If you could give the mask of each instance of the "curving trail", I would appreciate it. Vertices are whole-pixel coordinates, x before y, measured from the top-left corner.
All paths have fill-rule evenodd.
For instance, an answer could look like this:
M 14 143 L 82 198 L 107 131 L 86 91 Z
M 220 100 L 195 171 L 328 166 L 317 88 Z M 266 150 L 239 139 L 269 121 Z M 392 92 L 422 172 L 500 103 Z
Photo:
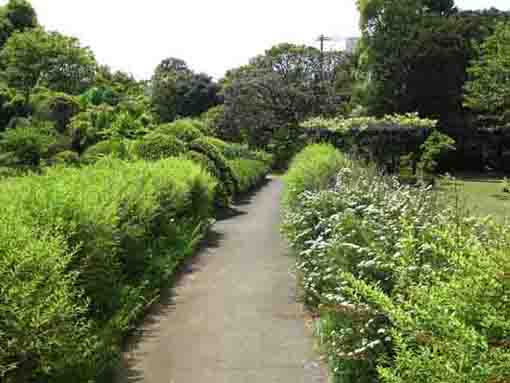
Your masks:
M 116 383 L 323 383 L 327 381 L 313 350 L 313 342 L 307 330 L 301 305 L 296 302 L 296 280 L 290 272 L 294 259 L 288 256 L 286 246 L 279 234 L 281 180 L 274 178 L 250 199 L 252 200 L 236 206 L 237 215 L 214 224 L 210 245 L 202 251 L 174 289 L 173 296 L 164 298 L 154 309 L 143 326 L 139 338 L 131 344 L 126 354 Z

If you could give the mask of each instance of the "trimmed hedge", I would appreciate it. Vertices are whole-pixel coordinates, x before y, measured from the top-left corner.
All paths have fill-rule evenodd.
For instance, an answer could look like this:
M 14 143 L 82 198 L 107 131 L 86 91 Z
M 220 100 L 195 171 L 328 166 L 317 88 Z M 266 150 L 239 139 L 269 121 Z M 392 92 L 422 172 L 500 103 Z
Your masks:
M 90 164 L 109 156 L 119 159 L 125 159 L 129 157 L 128 151 L 126 145 L 124 141 L 119 139 L 112 139 L 108 140 L 101 141 L 94 145 L 90 147 L 82 154 L 81 159 L 82 163 Z
M 242 158 L 228 161 L 228 163 L 234 174 L 240 192 L 246 192 L 262 182 L 270 171 L 270 166 L 261 161 Z
M 148 160 L 157 160 L 170 157 L 175 157 L 183 154 L 186 150 L 186 145 L 180 139 L 170 135 L 162 134 L 157 132 L 153 132 L 138 140 L 134 145 L 133 149 L 138 158 Z
M 373 168 L 367 168 L 355 162 L 346 161 L 338 167 L 336 183 L 318 187 L 313 183 L 303 183 L 300 174 L 312 172 L 321 156 L 307 156 L 308 162 L 299 161 L 299 169 L 290 169 L 286 187 L 303 192 L 286 194 L 292 197 L 285 210 L 282 229 L 298 257 L 297 261 L 304 301 L 316 314 L 315 329 L 330 365 L 332 383 L 376 382 L 393 383 L 424 382 L 505 382 L 510 378 L 510 349 L 508 345 L 510 334 L 510 235 L 506 226 L 471 217 L 458 207 L 449 208 L 448 200 L 443 201 L 434 190 L 424 186 L 402 186 L 395 179 L 382 176 Z
M 222 152 L 213 144 L 211 142 L 209 137 L 203 137 L 191 142 L 190 149 L 203 154 L 209 158 L 213 163 L 217 171 L 219 183 L 223 184 L 230 197 L 231 196 L 235 195 L 238 189 L 238 186 L 232 170 Z
M 51 168 L 42 176 L 29 176 L 3 180 L 0 198 L 0 342 L 0 380 L 11 383 L 31 381 L 42 382 L 96 381 L 102 377 L 108 380 L 107 374 L 118 360 L 121 337 L 141 315 L 145 307 L 175 272 L 176 268 L 186 256 L 190 255 L 208 224 L 211 213 L 213 191 L 216 181 L 193 162 L 179 157 L 155 162 L 125 162 L 107 159 L 85 168 Z
M 155 132 L 169 135 L 174 136 L 184 142 L 188 143 L 196 139 L 200 138 L 204 135 L 201 130 L 197 128 L 195 123 L 191 120 L 187 119 L 181 119 L 183 120 L 178 120 L 172 123 L 160 125 L 155 129 Z

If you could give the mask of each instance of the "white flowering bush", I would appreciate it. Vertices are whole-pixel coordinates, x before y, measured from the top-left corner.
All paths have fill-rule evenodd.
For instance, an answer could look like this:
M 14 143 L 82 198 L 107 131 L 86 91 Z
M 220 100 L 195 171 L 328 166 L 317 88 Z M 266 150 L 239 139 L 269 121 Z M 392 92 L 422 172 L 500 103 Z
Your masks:
M 301 277 L 304 302 L 321 318 L 316 323 L 316 329 L 329 360 L 335 382 L 504 382 L 510 375 L 510 236 L 505 228 L 490 221 L 481 222 L 449 207 L 429 186 L 401 186 L 395 179 L 381 176 L 375 169 L 364 167 L 352 161 L 344 161 L 338 171 L 336 183 L 321 190 L 303 191 L 286 208 L 282 229 L 297 254 L 297 267 Z M 292 188 L 292 178 L 286 177 L 287 187 Z

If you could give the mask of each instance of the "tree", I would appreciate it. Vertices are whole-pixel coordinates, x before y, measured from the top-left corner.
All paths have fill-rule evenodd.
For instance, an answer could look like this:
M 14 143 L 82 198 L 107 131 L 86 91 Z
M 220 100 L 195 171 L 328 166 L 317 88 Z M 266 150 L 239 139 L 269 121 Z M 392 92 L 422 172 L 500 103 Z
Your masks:
M 317 48 L 285 43 L 272 47 L 262 55 L 253 58 L 249 64 L 228 72 L 221 82 L 224 97 L 225 111 L 222 127 L 223 131 L 229 134 L 229 139 L 242 137 L 253 145 L 267 147 L 279 134 L 296 128 L 299 122 L 309 117 L 321 114 L 335 115 L 344 110 L 343 106 L 349 102 L 350 95 L 344 93 L 350 74 L 346 75 L 349 58 L 342 52 L 334 51 L 323 54 Z
M 39 85 L 56 91 L 60 91 L 72 94 L 79 94 L 93 84 L 96 67 L 96 62 L 92 52 L 87 48 L 81 47 L 77 39 L 65 36 L 55 32 L 47 32 L 40 28 L 36 28 L 22 32 L 16 32 L 10 37 L 0 55 L 0 62 L 4 69 L 3 76 L 8 85 L 20 90 L 28 99 L 33 88 Z
M 510 23 L 506 22 L 498 25 L 494 33 L 480 47 L 480 58 L 473 61 L 468 69 L 470 79 L 465 86 L 465 106 L 481 114 L 484 119 L 492 122 L 501 123 L 506 123 L 510 122 Z
M 358 98 L 371 114 L 380 115 L 418 111 L 420 115 L 440 119 L 442 126 L 466 126 L 466 112 L 462 106 L 463 96 L 463 86 L 467 78 L 467 68 L 469 61 L 477 56 L 476 42 L 482 40 L 493 27 L 494 19 L 504 14 L 493 10 L 489 12 L 458 12 L 451 0 L 359 0 L 358 5 L 361 15 L 361 26 L 363 34 L 359 66 L 361 70 Z
M 169 58 L 162 61 L 156 69 L 151 82 L 151 86 L 152 102 L 159 117 L 162 122 L 170 122 L 179 117 L 197 117 L 211 107 L 218 105 L 221 101 L 218 95 L 219 89 L 218 85 L 208 75 L 201 73 L 195 73 L 189 69 L 184 61 L 176 58 Z
M 30 3 L 25 0 L 10 0 L 6 5 L 0 8 L 0 49 L 15 31 L 23 31 L 27 29 L 34 28 L 38 25 L 36 13 Z

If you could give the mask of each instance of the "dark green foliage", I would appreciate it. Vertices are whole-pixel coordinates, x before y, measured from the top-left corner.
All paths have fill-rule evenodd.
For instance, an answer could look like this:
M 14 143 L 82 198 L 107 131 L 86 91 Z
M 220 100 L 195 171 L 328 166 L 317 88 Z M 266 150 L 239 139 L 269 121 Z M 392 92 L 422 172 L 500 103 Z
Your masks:
M 62 165 L 77 165 L 80 161 L 80 159 L 79 154 L 70 150 L 66 150 L 58 153 L 54 156 L 53 155 L 52 160 L 55 164 Z
M 465 105 L 470 108 L 479 113 L 484 120 L 494 124 L 503 125 L 510 122 L 510 22 L 498 24 L 495 33 L 487 39 L 481 46 L 481 57 L 473 61 L 468 69 L 470 79 L 465 86 Z
M 89 105 L 98 106 L 102 104 L 107 104 L 111 106 L 115 106 L 119 103 L 121 96 L 110 87 L 103 86 L 101 87 L 93 87 L 88 90 L 80 96 L 80 103 L 85 106 Z
M 442 170 L 438 167 L 446 155 L 450 152 L 455 150 L 455 141 L 450 137 L 435 130 L 429 135 L 429 136 L 425 142 L 421 147 L 422 152 L 419 165 L 425 173 L 435 173 Z
M 138 140 L 134 145 L 134 152 L 140 159 L 149 160 L 157 160 L 170 157 L 176 157 L 182 154 L 186 151 L 186 146 L 184 142 L 174 136 L 164 134 L 157 132 L 153 132 Z
M 180 158 L 155 162 L 126 162 L 109 160 L 84 168 L 52 168 L 42 175 L 3 180 L 0 201 L 0 289 L 2 300 L 0 311 L 0 375 L 5 382 L 83 382 L 98 381 L 100 376 L 115 367 L 123 336 L 143 313 L 144 308 L 175 273 L 177 266 L 191 253 L 207 227 L 211 211 L 212 193 L 215 181 L 192 162 Z
M 48 157 L 51 146 L 57 144 L 57 136 L 55 133 L 54 128 L 51 124 L 33 121 L 26 121 L 13 129 L 9 129 L 2 133 L 0 143 L 0 147 L 4 153 L 6 152 L 14 154 L 13 163 L 19 165 L 38 166 L 43 158 Z
M 237 190 L 237 186 L 235 178 L 231 169 L 226 159 L 220 150 L 213 144 L 210 141 L 208 137 L 203 137 L 191 142 L 190 149 L 206 155 L 214 164 L 218 172 L 218 180 L 225 188 L 229 196 L 235 195 Z
M 101 159 L 105 157 L 112 157 L 120 159 L 124 159 L 128 158 L 128 152 L 126 144 L 123 140 L 115 139 L 101 141 L 94 145 L 90 147 L 82 154 L 81 159 L 82 162 L 88 164 L 96 162 Z
M 215 162 L 211 160 L 208 156 L 200 152 L 194 150 L 190 150 L 185 153 L 184 157 L 196 163 L 200 166 L 217 180 L 221 180 L 221 174 L 217 167 L 215 166 Z M 229 206 L 232 199 L 231 193 L 223 183 L 220 181 L 215 185 L 214 196 L 214 206 L 221 209 Z
M 171 135 L 183 141 L 188 143 L 203 136 L 202 131 L 197 128 L 192 120 L 188 119 L 182 119 L 166 124 L 160 125 L 154 130 L 157 132 L 163 134 Z
M 220 101 L 218 94 L 219 89 L 216 83 L 208 76 L 202 73 L 196 74 L 188 68 L 185 62 L 179 59 L 169 58 L 162 61 L 156 69 L 151 82 L 152 103 L 161 122 L 169 122 L 181 117 L 197 117 L 206 111 L 211 107 L 217 105 Z
M 27 110 L 23 97 L 17 94 L 15 90 L 10 88 L 2 87 L 0 89 L 0 132 L 4 130 L 12 118 L 25 116 Z
M 0 7 L 0 49 L 3 48 L 4 44 L 13 33 L 17 31 L 22 31 L 27 29 L 37 27 L 37 19 L 35 11 L 29 2 L 25 0 L 9 0 L 5 6 Z
M 32 90 L 36 85 L 45 86 L 55 91 L 65 92 L 71 94 L 78 94 L 92 84 L 94 80 L 96 63 L 92 52 L 87 48 L 82 47 L 77 39 L 62 35 L 56 32 L 47 32 L 40 28 L 36 28 L 21 32 L 15 32 L 8 40 L 0 54 L 0 61 L 4 71 L 3 76 L 8 85 L 17 89 L 28 99 Z
M 67 128 L 72 118 L 80 112 L 80 105 L 77 98 L 64 93 L 54 92 L 45 89 L 41 89 L 31 97 L 31 103 L 33 111 L 33 115 L 38 119 L 50 121 L 54 123 L 56 128 L 59 133 L 63 133 L 67 131 Z

